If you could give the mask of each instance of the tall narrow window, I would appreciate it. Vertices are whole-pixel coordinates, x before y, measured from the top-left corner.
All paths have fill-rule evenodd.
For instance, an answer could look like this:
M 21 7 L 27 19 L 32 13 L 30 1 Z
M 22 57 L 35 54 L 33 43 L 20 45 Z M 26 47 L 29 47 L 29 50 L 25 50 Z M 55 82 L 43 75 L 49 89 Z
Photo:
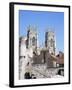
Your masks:
M 32 39 L 32 43 L 33 47 L 35 44 L 35 40 L 36 40 L 34 36 Z
M 53 39 L 51 39 L 51 47 L 53 47 Z

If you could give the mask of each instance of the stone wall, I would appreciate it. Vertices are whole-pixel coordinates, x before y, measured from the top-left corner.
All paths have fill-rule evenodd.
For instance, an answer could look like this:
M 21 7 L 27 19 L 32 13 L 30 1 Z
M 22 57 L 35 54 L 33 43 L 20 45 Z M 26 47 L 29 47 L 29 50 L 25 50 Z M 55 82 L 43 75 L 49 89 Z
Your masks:
M 57 75 L 58 74 L 58 70 L 61 68 L 46 68 L 46 65 L 42 65 L 38 64 L 40 65 L 33 65 L 32 72 L 35 76 L 37 78 L 48 78 L 57 77 L 55 76 L 60 77 L 62 77 Z

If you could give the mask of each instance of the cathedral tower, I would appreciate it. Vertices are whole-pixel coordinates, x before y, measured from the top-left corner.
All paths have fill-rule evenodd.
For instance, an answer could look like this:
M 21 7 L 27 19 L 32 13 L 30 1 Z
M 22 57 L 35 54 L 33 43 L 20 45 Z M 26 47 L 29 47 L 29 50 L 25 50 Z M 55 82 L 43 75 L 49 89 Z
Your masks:
M 36 28 L 31 26 L 28 27 L 27 36 L 27 48 L 32 48 L 34 51 L 37 47 L 37 35 Z
M 45 34 L 45 46 L 49 51 L 49 53 L 54 54 L 55 54 L 55 46 L 56 48 L 55 41 L 55 33 L 52 31 L 47 31 Z

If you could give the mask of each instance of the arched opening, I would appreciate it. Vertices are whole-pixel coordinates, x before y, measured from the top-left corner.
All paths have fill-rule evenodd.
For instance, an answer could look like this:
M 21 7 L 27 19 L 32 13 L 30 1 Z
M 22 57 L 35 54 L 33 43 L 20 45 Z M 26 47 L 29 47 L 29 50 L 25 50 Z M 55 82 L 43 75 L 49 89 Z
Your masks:
M 51 39 L 51 47 L 53 47 L 53 39 Z
M 35 46 L 35 45 L 36 40 L 34 36 L 32 39 L 32 45 Z
M 24 78 L 27 79 L 31 79 L 31 77 L 29 72 L 27 72 L 24 74 Z

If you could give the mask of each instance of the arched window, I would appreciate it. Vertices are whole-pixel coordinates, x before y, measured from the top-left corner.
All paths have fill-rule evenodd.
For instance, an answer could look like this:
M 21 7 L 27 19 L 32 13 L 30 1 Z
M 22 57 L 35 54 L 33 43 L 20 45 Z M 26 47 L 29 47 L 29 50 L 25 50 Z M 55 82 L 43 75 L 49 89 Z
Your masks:
M 32 39 L 32 43 L 33 47 L 35 44 L 35 40 L 36 40 L 34 36 Z
M 51 47 L 53 47 L 53 39 L 51 39 Z

